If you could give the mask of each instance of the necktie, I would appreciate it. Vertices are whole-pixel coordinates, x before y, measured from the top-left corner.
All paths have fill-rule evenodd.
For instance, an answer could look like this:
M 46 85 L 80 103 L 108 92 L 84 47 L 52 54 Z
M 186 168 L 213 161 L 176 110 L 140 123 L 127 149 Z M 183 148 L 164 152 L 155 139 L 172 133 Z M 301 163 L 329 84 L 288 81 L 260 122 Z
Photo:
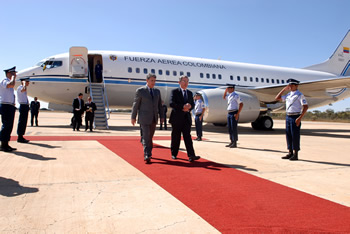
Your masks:
M 153 90 L 154 89 L 150 88 L 150 93 L 152 97 L 153 100 L 154 95 L 153 94 Z
M 184 102 L 187 103 L 188 99 L 187 95 L 187 91 L 185 89 L 184 92 Z

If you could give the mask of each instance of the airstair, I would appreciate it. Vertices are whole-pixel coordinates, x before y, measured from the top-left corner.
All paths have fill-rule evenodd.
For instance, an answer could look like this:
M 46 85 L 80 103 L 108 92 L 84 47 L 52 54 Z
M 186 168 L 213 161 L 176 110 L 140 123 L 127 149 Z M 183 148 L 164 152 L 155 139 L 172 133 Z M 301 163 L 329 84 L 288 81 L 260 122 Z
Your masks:
M 96 129 L 109 129 L 108 122 L 109 117 L 110 119 L 110 113 L 108 101 L 104 80 L 103 81 L 102 83 L 94 83 L 90 82 L 89 91 L 90 89 L 90 95 L 92 99 L 92 100 L 96 105 L 97 110 L 95 111 L 95 115 L 94 124 Z

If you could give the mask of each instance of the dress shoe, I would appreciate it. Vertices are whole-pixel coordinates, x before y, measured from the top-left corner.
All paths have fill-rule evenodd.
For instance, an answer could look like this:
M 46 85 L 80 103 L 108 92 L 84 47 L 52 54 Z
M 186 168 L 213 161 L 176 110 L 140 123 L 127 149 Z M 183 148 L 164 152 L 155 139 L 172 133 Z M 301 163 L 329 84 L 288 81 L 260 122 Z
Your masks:
M 298 152 L 296 152 L 292 155 L 293 156 L 289 158 L 289 160 L 294 161 L 298 160 Z
M 172 154 L 172 159 L 176 160 L 177 158 L 177 156 L 173 155 Z
M 285 159 L 289 159 L 294 155 L 292 154 L 294 153 L 290 152 L 285 156 L 280 158 Z
M 12 151 L 18 150 L 16 149 L 18 148 L 14 148 L 10 146 L 7 147 Z
M 196 141 L 197 140 L 198 141 L 202 141 L 202 138 L 201 137 L 197 137 Z
M 27 143 L 30 141 L 26 139 L 22 137 L 23 138 L 19 138 L 18 137 L 17 142 L 22 143 Z
M 193 156 L 189 157 L 189 162 L 190 162 L 200 159 L 200 156 Z
M 231 143 L 225 146 L 226 147 L 232 147 L 230 146 L 234 143 L 232 141 Z
M 0 151 L 8 152 L 12 152 L 13 151 L 12 148 L 8 147 L 2 147 L 1 146 Z
M 151 157 L 149 156 L 145 156 L 144 159 L 145 162 L 146 160 L 146 163 L 150 163 L 151 159 Z
M 237 148 L 237 143 L 235 142 L 233 142 L 229 148 Z

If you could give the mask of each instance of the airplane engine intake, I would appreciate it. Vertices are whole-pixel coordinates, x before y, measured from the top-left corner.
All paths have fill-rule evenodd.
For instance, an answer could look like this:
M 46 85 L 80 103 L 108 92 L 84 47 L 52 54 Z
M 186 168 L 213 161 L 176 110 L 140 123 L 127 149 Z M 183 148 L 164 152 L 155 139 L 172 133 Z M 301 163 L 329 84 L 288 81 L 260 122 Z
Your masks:
M 227 100 L 222 99 L 225 89 L 216 88 L 218 89 L 213 89 L 201 90 L 200 92 L 202 95 L 204 102 L 206 106 L 206 109 L 204 117 L 204 121 L 217 124 L 227 124 Z M 240 95 L 240 96 L 244 104 L 243 108 L 240 115 L 239 122 L 243 122 L 245 123 L 249 122 L 253 122 L 259 117 L 260 109 L 260 104 L 258 99 L 254 96 L 250 94 L 235 91 Z

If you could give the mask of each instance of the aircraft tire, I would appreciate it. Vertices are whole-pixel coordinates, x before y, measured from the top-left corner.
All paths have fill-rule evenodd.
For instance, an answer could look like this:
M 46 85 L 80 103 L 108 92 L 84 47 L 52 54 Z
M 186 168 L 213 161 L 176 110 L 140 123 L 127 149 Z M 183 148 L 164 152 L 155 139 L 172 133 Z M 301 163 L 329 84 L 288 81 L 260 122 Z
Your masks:
M 272 130 L 273 126 L 273 121 L 271 117 L 267 116 L 261 116 L 255 121 L 251 123 L 252 128 L 255 130 Z

